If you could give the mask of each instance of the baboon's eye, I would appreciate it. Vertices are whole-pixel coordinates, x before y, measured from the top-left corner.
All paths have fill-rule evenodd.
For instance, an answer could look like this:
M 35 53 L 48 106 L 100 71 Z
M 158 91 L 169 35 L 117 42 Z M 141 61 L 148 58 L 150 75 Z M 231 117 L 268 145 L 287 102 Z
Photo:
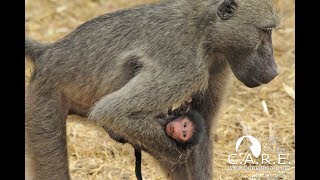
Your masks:
M 262 28 L 262 30 L 269 34 L 271 34 L 273 29 L 274 28 Z
M 229 5 L 227 7 L 228 10 L 227 11 L 228 15 L 229 14 L 233 13 L 235 10 L 233 6 Z
M 184 123 L 184 127 L 188 126 L 187 125 L 187 123 Z
M 185 138 L 186 137 L 186 133 L 184 131 L 183 133 L 183 137 Z

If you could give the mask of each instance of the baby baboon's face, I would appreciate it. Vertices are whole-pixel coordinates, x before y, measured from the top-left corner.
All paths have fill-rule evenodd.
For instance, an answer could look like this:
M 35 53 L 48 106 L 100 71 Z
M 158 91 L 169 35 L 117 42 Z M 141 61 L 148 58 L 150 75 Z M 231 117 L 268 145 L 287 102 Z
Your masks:
M 181 142 L 185 142 L 189 140 L 193 135 L 194 129 L 195 128 L 193 124 L 188 118 L 189 117 L 181 117 L 177 119 L 168 123 L 166 126 L 166 133 L 171 137 L 176 140 Z

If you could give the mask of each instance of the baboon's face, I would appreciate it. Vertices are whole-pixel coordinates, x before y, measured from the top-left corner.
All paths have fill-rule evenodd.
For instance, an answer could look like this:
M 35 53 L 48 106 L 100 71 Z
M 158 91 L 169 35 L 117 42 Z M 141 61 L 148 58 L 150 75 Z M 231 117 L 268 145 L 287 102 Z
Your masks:
M 248 87 L 256 87 L 262 84 L 265 84 L 269 82 L 277 76 L 277 67 L 273 55 L 272 36 L 272 31 L 278 24 L 278 18 L 273 8 L 271 0 L 224 0 L 217 9 L 218 19 L 216 23 L 215 31 L 220 37 L 214 37 L 213 44 L 218 48 L 217 50 L 223 53 L 227 58 L 230 66 L 237 79 L 244 83 Z

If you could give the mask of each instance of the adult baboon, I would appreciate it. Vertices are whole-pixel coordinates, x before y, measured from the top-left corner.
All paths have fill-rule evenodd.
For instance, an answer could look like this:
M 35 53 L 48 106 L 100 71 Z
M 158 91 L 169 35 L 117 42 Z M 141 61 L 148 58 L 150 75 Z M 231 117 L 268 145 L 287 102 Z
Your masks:
M 188 97 L 192 97 L 192 107 L 202 115 L 210 132 L 212 122 L 221 102 L 230 71 L 229 64 L 236 77 L 248 87 L 255 87 L 269 82 L 278 75 L 273 56 L 271 32 L 279 21 L 270 0 L 172 0 L 150 5 L 147 5 L 103 15 L 86 22 L 62 39 L 52 44 L 42 44 L 26 39 L 25 44 L 25 54 L 33 59 L 35 66 L 27 92 L 26 103 L 26 160 L 30 160 L 31 165 L 27 167 L 34 179 L 69 179 L 66 140 L 66 118 L 68 114 L 88 115 L 90 121 L 98 125 L 107 127 L 116 134 L 149 153 L 160 161 L 163 168 L 169 172 L 172 179 L 212 179 L 212 143 L 208 132 L 203 139 L 194 149 L 180 149 L 166 134 L 162 126 L 154 120 L 157 115 L 167 112 L 168 107 L 181 104 Z

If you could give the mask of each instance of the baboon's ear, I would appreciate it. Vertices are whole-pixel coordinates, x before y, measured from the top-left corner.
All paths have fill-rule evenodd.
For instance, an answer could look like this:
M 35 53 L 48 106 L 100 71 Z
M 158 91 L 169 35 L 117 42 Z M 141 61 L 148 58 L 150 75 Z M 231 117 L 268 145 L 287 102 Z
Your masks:
M 237 0 L 224 0 L 220 5 L 218 8 L 218 12 L 217 13 L 219 17 L 223 20 L 227 20 L 233 17 L 238 7 L 238 5 L 236 1 Z

